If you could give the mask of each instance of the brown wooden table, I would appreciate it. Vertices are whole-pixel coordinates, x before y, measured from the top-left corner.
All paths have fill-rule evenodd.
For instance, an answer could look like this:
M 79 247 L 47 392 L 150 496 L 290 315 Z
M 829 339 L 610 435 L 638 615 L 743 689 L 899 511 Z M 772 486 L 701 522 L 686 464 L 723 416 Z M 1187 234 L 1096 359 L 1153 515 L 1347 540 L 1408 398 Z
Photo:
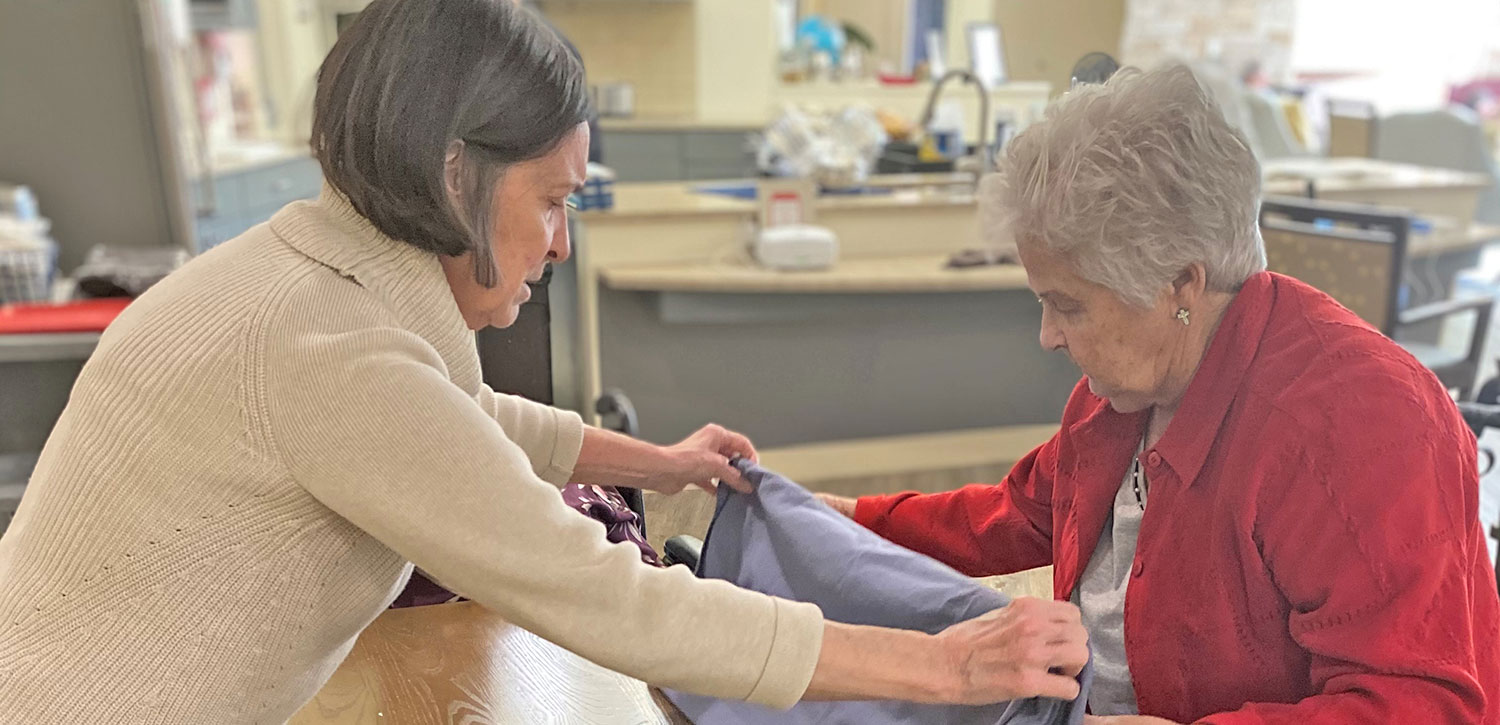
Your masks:
M 382 614 L 362 633 L 350 654 L 316 696 L 289 721 L 291 725 L 362 724 L 418 725 L 542 723 L 593 725 L 692 725 L 657 692 L 639 681 L 605 669 L 537 637 L 471 602 L 390 610 Z

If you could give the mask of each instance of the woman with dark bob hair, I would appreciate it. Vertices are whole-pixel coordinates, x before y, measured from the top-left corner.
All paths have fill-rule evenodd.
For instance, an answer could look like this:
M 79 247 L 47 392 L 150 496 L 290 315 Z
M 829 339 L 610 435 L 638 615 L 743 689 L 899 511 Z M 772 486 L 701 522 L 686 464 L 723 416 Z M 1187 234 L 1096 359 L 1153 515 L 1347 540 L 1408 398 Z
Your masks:
M 695 578 L 685 567 L 649 568 L 634 547 L 609 545 L 597 524 L 565 507 L 556 487 L 572 480 L 675 492 L 688 485 L 745 487 L 728 459 L 756 454 L 745 437 L 710 425 L 675 446 L 660 447 L 587 426 L 576 415 L 494 392 L 483 384 L 472 331 L 511 324 L 546 265 L 569 257 L 565 199 L 582 184 L 588 138 L 582 69 L 551 30 L 506 0 L 376 0 L 339 39 L 319 73 L 312 142 L 328 183 L 320 199 L 289 205 L 266 223 L 196 259 L 134 302 L 105 334 L 80 376 L 0 549 L 0 720 L 7 722 L 282 723 L 315 694 L 367 625 L 395 598 L 415 566 L 520 626 L 606 667 L 657 685 L 784 708 L 803 698 L 979 703 L 1039 695 L 1072 698 L 1088 651 L 1079 612 L 1066 603 L 1027 600 L 935 635 L 826 622 L 818 608 Z

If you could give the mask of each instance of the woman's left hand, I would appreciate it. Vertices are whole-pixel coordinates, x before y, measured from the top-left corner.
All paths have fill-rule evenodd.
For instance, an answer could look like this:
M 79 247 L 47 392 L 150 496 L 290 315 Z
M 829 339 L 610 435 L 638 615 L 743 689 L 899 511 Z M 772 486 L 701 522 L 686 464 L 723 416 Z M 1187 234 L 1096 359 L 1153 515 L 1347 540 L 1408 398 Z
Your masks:
M 668 494 L 678 493 L 689 485 L 696 485 L 710 492 L 716 491 L 716 481 L 722 481 L 736 490 L 747 493 L 753 489 L 736 468 L 729 464 L 730 459 L 738 457 L 745 458 L 753 462 L 758 461 L 758 455 L 747 437 L 710 423 L 681 442 L 663 449 L 665 455 L 665 469 L 653 472 L 644 488 Z
M 1102 716 L 1084 715 L 1084 725 L 1178 725 L 1172 721 L 1157 717 L 1136 715 L 1108 716 Z

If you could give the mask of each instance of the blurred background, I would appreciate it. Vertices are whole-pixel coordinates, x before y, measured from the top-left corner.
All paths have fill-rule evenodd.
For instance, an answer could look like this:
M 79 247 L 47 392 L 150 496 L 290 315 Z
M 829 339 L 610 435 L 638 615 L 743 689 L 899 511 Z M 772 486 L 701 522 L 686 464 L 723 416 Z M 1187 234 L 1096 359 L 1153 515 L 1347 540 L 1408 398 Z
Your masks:
M 940 490 L 972 480 L 999 480 L 1014 460 L 1052 433 L 1078 370 L 1038 348 L 1038 307 L 1004 239 L 987 232 L 974 198 L 977 181 L 1004 145 L 1075 84 L 1102 81 L 1117 66 L 1187 61 L 1260 155 L 1272 216 L 1264 221 L 1271 268 L 1314 282 L 1416 353 L 1461 400 L 1496 400 L 1490 313 L 1500 262 L 1489 246 L 1500 237 L 1496 155 L 1500 134 L 1500 0 L 584 0 L 525 2 L 573 46 L 585 65 L 598 117 L 588 185 L 572 223 L 576 260 L 555 270 L 514 329 L 481 333 L 478 341 L 489 382 L 656 441 L 674 441 L 709 419 L 749 433 L 773 465 L 812 487 L 851 495 L 903 489 Z M 285 204 L 318 195 L 323 181 L 307 143 L 317 66 L 364 0 L 3 0 L 0 20 L 0 528 L 100 331 L 131 298 L 187 260 L 263 222 Z M 1487 523 L 1500 517 L 1487 477 Z

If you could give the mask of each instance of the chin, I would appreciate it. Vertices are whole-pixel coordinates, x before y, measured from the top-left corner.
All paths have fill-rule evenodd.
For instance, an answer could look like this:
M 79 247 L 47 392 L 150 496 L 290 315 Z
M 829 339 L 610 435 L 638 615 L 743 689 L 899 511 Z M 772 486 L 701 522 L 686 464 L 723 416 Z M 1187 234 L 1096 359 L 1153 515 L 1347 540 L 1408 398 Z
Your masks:
M 1103 396 L 1110 405 L 1112 409 L 1121 414 L 1131 414 L 1139 412 L 1150 407 L 1150 403 L 1138 397 L 1129 395 L 1120 395 L 1110 396 Z
M 501 329 L 510 327 L 517 321 L 519 314 L 519 307 L 511 307 L 504 310 L 498 311 L 490 318 L 488 326 Z
M 1099 397 L 1105 399 L 1116 412 L 1124 414 L 1134 413 L 1144 409 L 1149 406 L 1135 396 L 1127 394 L 1122 394 L 1097 382 L 1094 378 L 1088 377 L 1088 385 L 1090 392 Z

